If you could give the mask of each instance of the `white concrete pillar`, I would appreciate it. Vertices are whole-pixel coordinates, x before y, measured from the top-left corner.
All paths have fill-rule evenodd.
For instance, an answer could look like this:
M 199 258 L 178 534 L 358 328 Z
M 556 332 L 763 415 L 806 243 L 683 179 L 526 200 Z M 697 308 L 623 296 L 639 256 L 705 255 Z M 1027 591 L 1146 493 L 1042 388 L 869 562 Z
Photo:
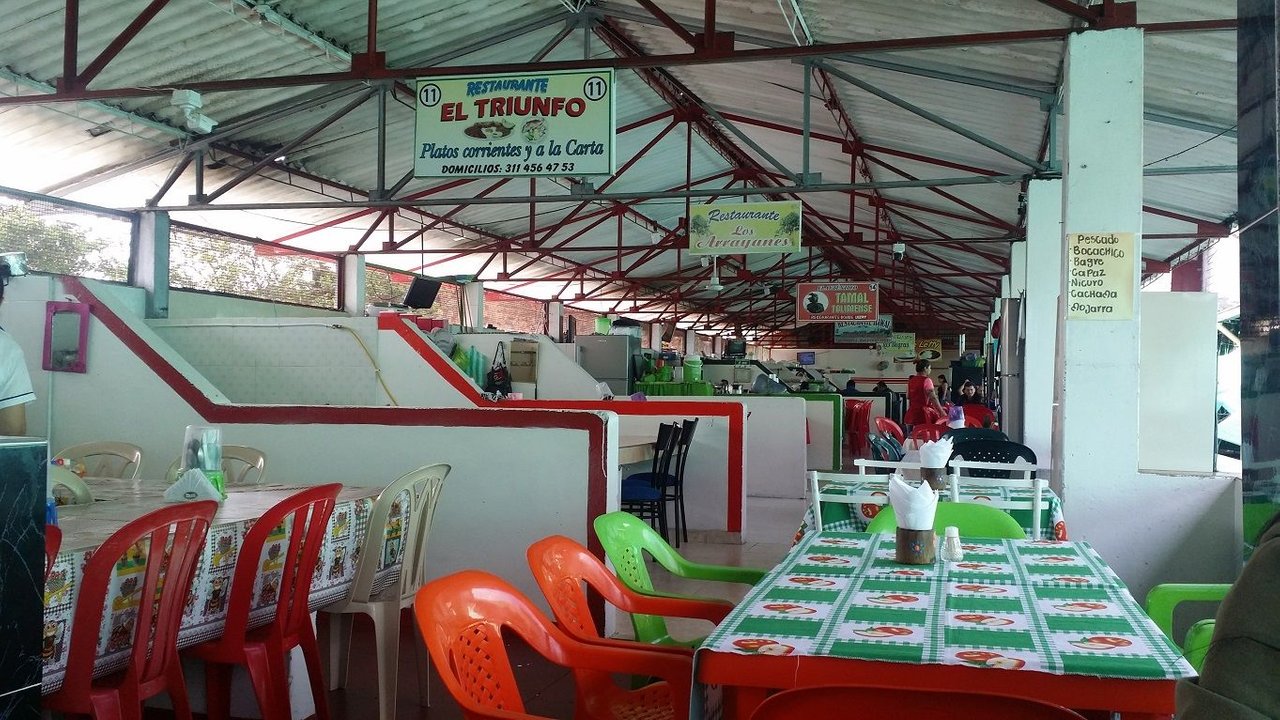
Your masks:
M 1028 266 L 1027 262 L 1028 254 L 1027 244 L 1023 242 L 1012 243 L 1010 250 L 1010 268 L 1008 276 L 1008 292 L 1003 297 L 1017 298 L 1022 295 L 1027 287 L 1027 280 Z
M 1014 247 L 1023 247 L 1026 272 L 1024 314 L 1023 409 L 1023 443 L 1030 447 L 1046 465 L 1052 458 L 1052 434 L 1055 375 L 1054 367 L 1057 348 L 1058 298 L 1061 284 L 1063 247 L 1062 214 L 1062 181 L 1058 179 L 1031 180 L 1028 189 L 1027 212 L 1027 239 L 1025 243 L 1017 243 Z
M 464 305 L 462 321 L 463 331 L 484 329 L 484 282 L 477 280 L 462 285 Z
M 699 355 L 698 348 L 698 337 L 696 332 L 693 328 L 686 331 L 685 338 L 685 353 L 688 355 Z
M 660 322 L 650 323 L 649 342 L 649 347 L 656 353 L 661 351 L 662 347 L 663 324 Z
M 348 316 L 364 316 L 367 302 L 366 293 L 366 256 L 359 253 L 349 253 L 342 258 L 343 268 L 343 285 L 340 289 L 343 305 L 342 309 Z
M 560 341 L 563 330 L 562 325 L 564 314 L 563 307 L 563 303 L 559 301 L 551 301 L 547 303 L 547 333 L 555 343 Z
M 1151 510 L 1132 506 L 1133 489 L 1138 480 L 1139 299 L 1140 263 L 1133 259 L 1133 311 L 1131 319 L 1068 319 L 1067 272 L 1060 273 L 1060 363 L 1054 420 L 1053 477 L 1064 491 L 1072 538 L 1091 541 L 1104 557 L 1122 557 L 1132 552 L 1133 515 Z M 1133 233 L 1140 239 L 1142 214 L 1143 88 L 1143 32 L 1137 28 L 1124 28 L 1075 34 L 1068 38 L 1065 68 L 1065 130 L 1063 178 L 1064 233 Z M 1140 240 L 1135 240 L 1134 255 L 1140 255 Z M 1065 271 L 1067 247 L 1062 243 Z
M 134 227 L 135 234 L 128 272 L 129 284 L 146 290 L 146 318 L 167 318 L 169 313 L 170 218 L 167 212 L 146 211 L 138 214 L 138 221 Z

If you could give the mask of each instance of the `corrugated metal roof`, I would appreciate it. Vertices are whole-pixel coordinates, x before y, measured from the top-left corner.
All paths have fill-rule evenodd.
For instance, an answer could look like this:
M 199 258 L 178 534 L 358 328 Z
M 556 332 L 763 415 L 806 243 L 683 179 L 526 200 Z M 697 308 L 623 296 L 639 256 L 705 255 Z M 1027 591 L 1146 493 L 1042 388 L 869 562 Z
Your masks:
M 365 44 L 365 4 L 343 0 L 173 0 L 91 84 L 91 88 L 342 71 Z M 0 183 L 119 206 L 138 205 L 156 191 L 176 160 L 171 145 L 194 139 L 179 127 L 180 116 L 164 95 L 113 101 L 0 109 L 0 144 L 8 161 L 0 166 Z M 873 53 L 827 60 L 829 66 L 1030 158 L 1040 160 L 1048 119 L 1043 101 L 1056 95 L 1064 44 L 1060 40 Z M 525 63 L 572 27 L 546 59 L 611 58 L 614 53 L 595 36 L 584 49 L 579 20 L 557 0 L 379 0 L 379 45 L 391 65 Z M 1235 35 L 1231 32 L 1150 35 L 1146 38 L 1144 159 L 1153 169 L 1231 165 L 1235 162 Z M 1004 237 L 1007 224 L 1020 223 L 1017 183 L 864 191 L 802 194 L 809 214 L 805 235 L 843 244 L 837 252 L 868 268 L 887 261 L 884 246 L 876 246 L 874 198 L 889 202 L 890 230 L 921 240 Z M 694 65 L 671 68 L 669 74 L 717 112 L 748 119 L 720 129 L 726 139 L 770 172 L 774 158 L 793 174 L 802 168 L 803 64 L 775 60 L 731 65 Z M 806 0 L 799 5 L 814 42 L 833 43 L 1074 26 L 1070 16 L 1037 2 L 993 3 L 976 0 Z M 968 175 L 948 162 L 1016 175 L 1029 171 L 1023 163 L 876 96 L 833 73 L 833 88 L 862 140 L 875 146 L 867 155 L 914 178 Z M 282 160 L 300 173 L 276 167 L 228 192 L 223 201 L 293 202 L 328 197 L 357 197 L 376 183 L 376 99 L 371 99 L 294 149 Z M 204 112 L 227 126 L 264 114 L 270 119 L 234 136 L 206 159 L 206 188 L 215 187 L 252 162 L 229 152 L 271 154 L 368 89 L 355 83 L 340 97 L 285 113 L 281 108 L 315 96 L 317 86 L 206 93 Z M 0 95 L 38 92 L 61 75 L 63 2 L 36 0 L 0 13 Z M 380 214 L 341 209 L 182 213 L 184 218 L 274 240 L 319 223 L 343 222 L 289 242 L 299 248 L 340 252 L 358 241 Z M 923 286 L 940 295 L 986 288 L 982 273 L 1000 270 L 1009 250 L 1006 243 L 920 244 L 911 257 Z M 1147 177 L 1143 202 L 1155 209 L 1217 222 L 1236 210 L 1234 173 Z M 529 232 L 529 206 L 470 204 L 423 236 L 426 247 L 483 246 L 493 237 L 518 237 Z M 779 2 L 718 0 L 717 28 L 737 32 L 739 47 L 791 46 L 805 38 Z M 617 192 L 664 190 L 685 183 L 685 129 L 677 126 L 608 187 Z M 632 0 L 602 0 L 593 8 L 648 54 L 685 54 L 689 47 Z M 828 183 L 850 181 L 850 159 L 838 141 L 842 129 L 813 84 L 810 169 Z M 81 68 L 115 37 L 140 8 L 106 0 L 81 0 Z M 684 215 L 684 200 L 630 202 L 621 226 L 624 249 L 650 248 L 655 227 L 674 229 Z M 413 141 L 412 97 L 388 102 L 386 181 L 393 183 L 410 169 Z M 1140 0 L 1140 23 L 1234 17 L 1235 7 L 1228 0 Z M 618 123 L 634 123 L 670 109 L 636 72 L 618 72 Z M 536 181 L 539 200 L 535 220 L 540 236 L 579 206 L 566 181 Z M 701 270 L 695 259 L 666 250 L 630 274 L 660 287 L 665 277 Z M 394 236 L 381 227 L 366 245 L 403 240 L 451 206 L 398 211 Z M 690 173 L 695 180 L 734 170 L 731 162 L 695 133 Z M 533 264 L 531 273 L 560 275 L 575 263 L 599 263 L 601 273 L 618 269 L 609 252 L 592 250 Z M 672 120 L 668 117 L 618 135 L 619 165 L 638 153 Z M 701 27 L 703 0 L 662 0 L 663 9 L 695 30 Z M 573 241 L 571 247 L 607 247 L 618 243 L 618 223 L 612 218 Z M 1150 235 L 1181 235 L 1196 230 L 1188 221 L 1148 213 L 1143 220 Z M 485 253 L 431 266 L 440 275 L 475 272 L 489 257 Z M 1144 241 L 1144 255 L 1163 258 L 1187 245 L 1185 237 Z M 382 264 L 407 269 L 448 257 L 399 254 L 375 259 Z M 496 182 L 484 179 L 441 193 L 444 198 L 470 198 Z M 490 193 L 492 197 L 524 197 L 531 185 L 519 178 Z M 442 182 L 423 178 L 405 185 L 404 194 L 427 193 Z M 876 162 L 869 169 L 876 181 L 902 180 L 904 176 Z M 518 287 L 516 291 L 543 298 L 561 286 L 551 283 Z M 167 203 L 193 193 L 190 173 L 171 189 Z M 750 259 L 746 266 L 758 274 L 776 263 L 771 257 Z M 588 223 L 571 223 L 549 241 L 553 246 Z M 615 206 L 596 201 L 580 215 Z M 803 262 L 785 271 L 792 276 L 809 271 Z M 335 181 L 340 187 L 324 187 L 308 174 Z M 636 252 L 623 260 L 623 268 L 648 253 Z M 722 187 L 733 180 L 725 176 L 706 187 Z

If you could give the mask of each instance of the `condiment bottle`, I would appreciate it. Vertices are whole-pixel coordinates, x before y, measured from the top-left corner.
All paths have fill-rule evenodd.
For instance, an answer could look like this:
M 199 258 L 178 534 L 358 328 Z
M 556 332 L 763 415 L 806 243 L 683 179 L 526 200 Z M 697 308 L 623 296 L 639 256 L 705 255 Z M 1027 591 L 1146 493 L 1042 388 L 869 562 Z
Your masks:
M 964 553 L 962 548 L 957 526 L 947 526 L 944 531 L 944 536 L 940 554 L 943 560 L 947 562 L 958 562 L 964 560 Z

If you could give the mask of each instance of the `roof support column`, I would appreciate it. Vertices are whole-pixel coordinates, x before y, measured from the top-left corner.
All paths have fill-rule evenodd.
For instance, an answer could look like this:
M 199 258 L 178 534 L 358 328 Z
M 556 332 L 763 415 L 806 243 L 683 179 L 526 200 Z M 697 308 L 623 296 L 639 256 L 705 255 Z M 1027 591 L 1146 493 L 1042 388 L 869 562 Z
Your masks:
M 130 285 L 144 289 L 146 294 L 145 311 L 147 318 L 167 318 L 169 314 L 170 219 L 167 212 L 142 212 L 137 214 L 133 226 L 128 274 L 128 281 Z
M 1241 413 L 1245 534 L 1245 542 L 1252 542 L 1261 523 L 1272 514 L 1280 499 L 1266 489 L 1280 460 L 1280 424 L 1276 419 L 1278 387 L 1274 381 L 1262 382 L 1255 380 L 1274 376 L 1280 346 L 1275 329 L 1280 321 L 1280 217 L 1276 212 L 1278 201 L 1277 182 L 1280 178 L 1276 144 L 1277 120 L 1280 115 L 1276 84 L 1280 74 L 1280 57 L 1275 26 L 1280 9 L 1278 0 L 1241 0 L 1238 5 L 1240 23 L 1237 37 L 1238 57 L 1238 201 L 1240 223 L 1241 353 Z
M 1023 431 L 1022 443 L 1033 449 L 1038 458 L 1049 459 L 1052 455 L 1052 433 L 1059 292 L 1061 284 L 1063 255 L 1062 202 L 1062 181 L 1058 179 L 1030 180 L 1027 192 L 1026 242 L 1013 244 L 1013 248 L 1025 248 L 1025 295 L 1023 303 L 1023 331 L 1025 339 L 1022 371 Z
M 477 279 L 462 285 L 463 301 L 462 328 L 464 332 L 473 332 L 484 328 L 484 282 Z
M 338 290 L 340 294 L 340 308 L 348 315 L 355 317 L 363 316 L 366 308 L 366 255 L 352 252 L 342 256 L 341 265 L 341 281 Z
M 1069 498 L 1072 509 L 1071 537 L 1090 541 L 1104 557 L 1115 559 L 1117 572 L 1127 581 L 1152 559 L 1132 553 L 1134 500 L 1138 478 L 1139 297 L 1140 263 L 1132 262 L 1133 313 L 1130 320 L 1068 319 L 1068 278 L 1060 272 L 1058 363 L 1055 386 L 1053 479 Z M 1142 214 L 1143 80 L 1143 31 L 1137 27 L 1079 33 L 1068 38 L 1065 65 L 1065 120 L 1063 138 L 1063 216 L 1065 233 L 1133 233 L 1140 238 Z M 1064 238 L 1059 246 L 1065 259 L 1067 248 Z

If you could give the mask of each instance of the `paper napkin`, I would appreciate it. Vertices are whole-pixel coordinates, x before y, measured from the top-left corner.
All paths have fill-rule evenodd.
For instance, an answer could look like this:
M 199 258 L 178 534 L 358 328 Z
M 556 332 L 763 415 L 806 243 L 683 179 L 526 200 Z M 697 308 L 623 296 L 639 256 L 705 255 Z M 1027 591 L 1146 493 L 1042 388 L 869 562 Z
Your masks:
M 894 510 L 897 526 L 904 529 L 919 530 L 933 530 L 938 496 L 937 491 L 933 490 L 927 482 L 916 487 L 905 482 L 899 473 L 894 473 L 888 478 L 890 503 Z
M 940 468 L 945 467 L 951 456 L 953 448 L 953 441 L 950 437 L 928 442 L 920 446 L 920 458 L 922 467 L 929 468 Z
M 166 502 L 190 502 L 200 500 L 212 500 L 221 503 L 223 498 L 200 469 L 192 469 L 187 471 L 165 491 L 164 498 Z

